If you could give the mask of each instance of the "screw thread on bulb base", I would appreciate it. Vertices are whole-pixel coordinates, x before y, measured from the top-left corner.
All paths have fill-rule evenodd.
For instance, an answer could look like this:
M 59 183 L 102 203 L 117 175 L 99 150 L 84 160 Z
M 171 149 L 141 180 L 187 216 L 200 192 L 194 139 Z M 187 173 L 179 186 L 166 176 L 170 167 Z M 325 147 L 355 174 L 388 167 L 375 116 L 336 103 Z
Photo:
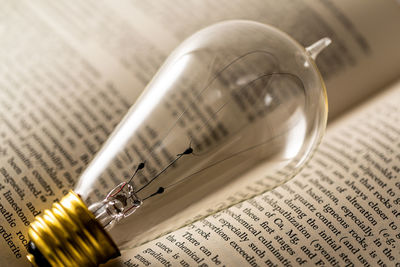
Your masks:
M 45 210 L 43 216 L 37 216 L 30 226 L 28 234 L 31 242 L 27 258 L 31 262 L 33 266 L 96 266 L 120 255 L 118 248 L 109 236 L 96 220 L 92 213 L 88 209 L 79 196 L 72 191 L 60 200 L 62 201 L 54 203 L 51 210 Z

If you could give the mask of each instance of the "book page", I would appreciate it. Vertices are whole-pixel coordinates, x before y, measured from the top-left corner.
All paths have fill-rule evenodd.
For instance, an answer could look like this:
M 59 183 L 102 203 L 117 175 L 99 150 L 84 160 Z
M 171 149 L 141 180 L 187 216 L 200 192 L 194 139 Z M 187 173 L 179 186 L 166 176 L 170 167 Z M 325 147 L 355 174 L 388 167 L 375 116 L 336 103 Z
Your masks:
M 364 1 L 353 1 L 350 9 L 344 1 L 340 5 L 343 14 L 319 1 L 270 3 L 263 1 L 237 1 L 233 4 L 228 1 L 177 1 L 173 4 L 168 1 L 112 1 L 41 1 L 3 1 L 0 13 L 0 41 L 2 49 L 0 53 L 0 201 L 2 217 L 0 221 L 1 240 L 0 258 L 6 263 L 16 266 L 26 266 L 27 227 L 31 221 L 53 202 L 60 198 L 73 187 L 81 173 L 168 55 L 182 40 L 196 30 L 215 22 L 227 19 L 251 19 L 274 25 L 291 34 L 303 44 L 308 45 L 325 36 L 331 37 L 334 43 L 317 62 L 326 78 L 330 97 L 334 99 L 352 90 L 359 91 L 365 89 L 366 94 L 378 89 L 377 85 L 388 83 L 395 75 L 399 62 L 394 52 L 399 42 L 395 30 L 389 26 L 398 24 L 397 10 L 394 2 L 374 4 L 370 0 L 367 6 Z M 364 17 L 355 12 L 356 5 L 368 7 L 368 20 L 376 22 L 375 27 L 367 27 Z M 346 101 L 331 101 L 331 114 L 336 114 L 346 107 L 340 107 L 339 102 L 352 103 L 349 97 Z M 361 73 L 365 70 L 371 71 L 361 83 L 352 80 L 353 74 Z M 348 18 L 353 26 L 352 31 L 342 22 L 343 18 Z M 293 19 L 281 20 L 282 14 Z M 376 35 L 385 31 L 387 35 Z M 365 51 L 364 40 L 368 45 Z
M 108 266 L 300 266 L 396 266 L 400 263 L 400 227 L 398 218 L 400 214 L 400 186 L 398 178 L 400 174 L 400 132 L 399 121 L 400 81 L 388 92 L 341 119 L 329 128 L 327 135 L 315 156 L 304 170 L 291 181 L 269 192 L 236 205 L 144 245 L 124 253 L 121 259 L 116 260 Z
M 122 73 L 133 76 L 136 82 L 123 90 L 126 96 L 137 95 L 151 79 L 170 52 L 181 42 L 195 32 L 216 22 L 232 19 L 248 19 L 272 25 L 289 34 L 305 47 L 324 37 L 332 38 L 332 45 L 317 58 L 317 64 L 326 82 L 330 104 L 330 118 L 334 119 L 337 115 L 396 80 L 399 74 L 400 64 L 400 56 L 397 51 L 400 38 L 396 25 L 400 25 L 400 13 L 399 4 L 395 1 L 378 2 L 371 0 L 364 1 L 328 0 L 286 1 L 274 2 L 255 0 L 216 1 L 208 0 L 199 2 L 195 0 L 187 1 L 183 0 L 165 1 L 134 1 L 118 0 L 111 3 L 107 1 L 99 2 L 71 3 L 67 1 L 54 2 L 42 0 L 39 4 L 31 5 L 34 11 L 43 16 L 59 31 L 63 32 L 69 41 L 73 42 L 76 49 L 100 64 L 96 64 L 97 68 L 108 67 L 104 70 L 117 80 L 127 81 Z M 110 61 L 119 66 L 103 64 Z M 127 71 L 121 72 L 120 66 Z

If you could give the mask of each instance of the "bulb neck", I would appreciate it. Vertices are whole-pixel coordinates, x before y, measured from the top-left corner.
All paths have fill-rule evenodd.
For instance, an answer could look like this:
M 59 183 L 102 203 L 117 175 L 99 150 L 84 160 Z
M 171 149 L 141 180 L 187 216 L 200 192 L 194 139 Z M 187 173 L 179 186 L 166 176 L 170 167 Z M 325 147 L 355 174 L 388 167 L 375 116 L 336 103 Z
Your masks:
M 92 213 L 88 209 L 80 197 L 72 191 L 58 202 L 54 203 L 51 210 L 45 210 L 43 216 L 37 216 L 31 224 L 28 232 L 30 240 L 28 259 L 34 266 L 97 266 L 102 263 L 106 262 L 110 259 L 120 256 L 120 252 L 114 242 L 96 220 Z

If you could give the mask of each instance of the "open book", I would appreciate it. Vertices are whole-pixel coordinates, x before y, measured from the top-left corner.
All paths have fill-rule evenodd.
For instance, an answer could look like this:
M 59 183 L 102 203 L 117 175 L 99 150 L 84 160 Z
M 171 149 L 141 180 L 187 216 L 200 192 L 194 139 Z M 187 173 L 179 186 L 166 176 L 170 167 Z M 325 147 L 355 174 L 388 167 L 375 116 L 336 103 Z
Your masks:
M 331 122 L 325 138 L 313 159 L 293 180 L 269 192 L 244 201 L 142 245 L 122 252 L 122 257 L 109 262 L 108 266 L 296 266 L 302 265 L 332 266 L 393 266 L 400 264 L 400 125 L 400 83 L 395 83 L 400 74 L 400 36 L 397 29 L 400 24 L 400 6 L 394 1 L 316 1 L 239 1 L 93 1 L 3 1 L 0 11 L 0 249 L 1 265 L 26 266 L 27 229 L 31 221 L 54 201 L 66 194 L 114 128 L 171 51 L 185 38 L 202 27 L 227 19 L 249 19 L 273 25 L 288 33 L 305 46 L 325 36 L 332 38 L 332 44 L 316 61 L 327 84 Z

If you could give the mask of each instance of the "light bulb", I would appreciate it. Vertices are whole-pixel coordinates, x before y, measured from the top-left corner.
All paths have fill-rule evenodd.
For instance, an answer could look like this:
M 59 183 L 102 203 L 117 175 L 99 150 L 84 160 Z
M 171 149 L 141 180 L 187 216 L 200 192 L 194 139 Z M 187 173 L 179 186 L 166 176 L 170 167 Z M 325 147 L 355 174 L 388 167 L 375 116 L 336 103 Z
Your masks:
M 227 21 L 210 26 L 193 35 L 185 41 L 173 52 L 82 175 L 74 191 L 32 223 L 29 233 L 32 242 L 30 260 L 37 263 L 96 265 L 118 255 L 120 250 L 136 246 L 173 230 L 211 212 L 243 199 L 250 197 L 251 193 L 242 194 L 240 198 L 235 194 L 253 184 L 253 195 L 273 188 L 294 176 L 304 164 L 318 145 L 325 129 L 327 114 L 327 102 L 324 84 L 314 62 L 316 55 L 331 42 L 326 37 L 306 49 L 281 31 L 266 25 L 249 21 Z M 255 170 L 261 170 L 262 176 L 248 174 Z

